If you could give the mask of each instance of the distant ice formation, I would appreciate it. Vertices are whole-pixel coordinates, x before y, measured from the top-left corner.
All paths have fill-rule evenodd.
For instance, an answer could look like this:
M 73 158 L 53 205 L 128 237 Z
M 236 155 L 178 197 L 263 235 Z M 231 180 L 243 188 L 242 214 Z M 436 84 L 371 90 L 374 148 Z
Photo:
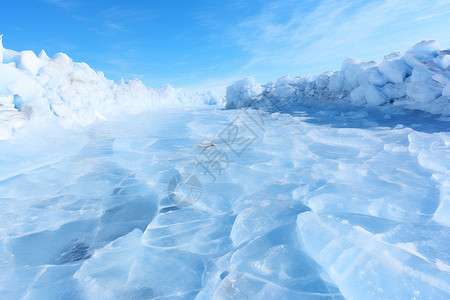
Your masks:
M 66 127 L 70 127 L 76 124 L 84 126 L 91 124 L 96 119 L 105 120 L 123 113 L 139 113 L 145 110 L 159 108 L 178 106 L 184 107 L 214 104 L 221 104 L 223 99 L 212 91 L 203 93 L 189 93 L 166 84 L 157 90 L 146 86 L 137 79 L 117 84 L 106 78 L 102 72 L 96 72 L 85 63 L 77 63 L 65 54 L 59 52 L 51 60 L 43 50 L 37 57 L 32 51 L 18 52 L 3 48 L 0 36 L 0 140 L 9 138 L 14 130 L 23 125 L 25 121 L 31 118 L 55 118 Z
M 374 107 L 390 104 L 410 109 L 421 110 L 435 114 L 450 115 L 450 49 L 441 50 L 437 41 L 431 40 L 418 43 L 403 54 L 395 53 L 385 56 L 382 62 L 362 62 L 353 58 L 347 58 L 343 63 L 340 71 L 334 72 L 326 72 L 317 76 L 300 77 L 290 78 L 289 75 L 263 85 L 257 84 L 253 78 L 245 78 L 235 83 L 227 88 L 226 103 L 227 108 L 233 108 L 252 107 L 256 108 L 267 107 L 280 111 L 292 111 L 299 105 L 323 105 L 331 102 L 335 103 Z

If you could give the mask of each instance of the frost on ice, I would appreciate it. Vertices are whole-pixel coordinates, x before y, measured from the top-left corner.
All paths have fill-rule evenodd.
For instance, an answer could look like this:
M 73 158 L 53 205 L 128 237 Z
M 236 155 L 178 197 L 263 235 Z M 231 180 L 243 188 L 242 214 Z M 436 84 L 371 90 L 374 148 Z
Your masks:
M 450 212 L 449 53 L 433 41 L 418 44 L 403 54 L 397 53 L 386 56 L 384 61 L 363 63 L 353 59 L 345 60 L 339 72 L 329 72 L 313 77 L 285 77 L 261 86 L 252 79 L 243 79 L 227 88 L 227 108 L 251 107 L 260 109 L 223 109 L 222 98 L 212 93 L 187 94 L 168 85 L 153 90 L 137 80 L 116 84 L 83 63 L 75 63 L 66 54 L 56 54 L 51 60 L 43 51 L 39 55 L 0 48 L 0 231 L 0 299 L 365 299 L 448 299 L 450 295 Z M 174 200 L 172 179 L 191 173 L 201 182 L 201 196 L 183 206 Z M 228 166 L 212 180 L 194 162 L 205 150 L 228 155 Z M 235 148 L 221 135 L 231 127 L 236 135 L 244 128 L 252 133 L 250 142 Z M 209 160 L 217 163 L 217 155 Z

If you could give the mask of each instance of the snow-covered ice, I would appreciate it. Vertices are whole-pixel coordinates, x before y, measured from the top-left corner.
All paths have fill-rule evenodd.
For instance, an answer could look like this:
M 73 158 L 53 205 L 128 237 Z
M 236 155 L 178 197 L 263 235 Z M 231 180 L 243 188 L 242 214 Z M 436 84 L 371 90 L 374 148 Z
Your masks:
M 340 72 L 323 74 L 313 78 L 283 78 L 260 87 L 253 79 L 244 79 L 227 89 L 227 107 L 255 106 L 262 109 L 222 109 L 220 97 L 212 93 L 188 95 L 167 85 L 158 90 L 148 88 L 138 81 L 115 84 L 83 64 L 74 63 L 67 55 L 59 54 L 50 59 L 44 54 L 4 50 L 0 72 L 0 278 L 0 299 L 386 299 L 448 299 L 450 295 L 450 139 L 448 109 L 448 54 L 433 41 L 417 45 L 404 54 L 392 54 L 382 63 L 361 63 L 353 59 L 346 60 Z M 192 202 L 182 205 L 171 198 L 171 181 L 181 174 L 192 174 L 202 185 L 180 187 L 179 193 L 190 193 Z

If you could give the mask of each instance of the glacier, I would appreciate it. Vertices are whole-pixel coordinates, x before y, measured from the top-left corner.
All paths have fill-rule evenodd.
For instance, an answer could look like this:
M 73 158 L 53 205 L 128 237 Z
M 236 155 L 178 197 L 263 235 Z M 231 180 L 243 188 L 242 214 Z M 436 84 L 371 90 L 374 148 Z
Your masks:
M 0 299 L 399 299 L 448 299 L 450 295 L 450 139 L 449 51 L 440 49 L 435 40 L 418 44 L 407 51 L 386 56 L 384 61 L 363 63 L 351 58 L 344 62 L 341 71 L 310 77 L 282 78 L 261 86 L 250 77 L 228 86 L 226 98 L 212 92 L 188 93 L 167 85 L 155 90 L 136 80 L 116 84 L 83 63 L 75 63 L 66 54 L 57 54 L 51 59 L 43 52 L 37 56 L 29 51 L 18 52 L 1 48 L 0 89 Z M 199 179 L 193 186 L 173 186 L 184 174 Z M 175 193 L 192 196 L 188 202 L 174 200 Z

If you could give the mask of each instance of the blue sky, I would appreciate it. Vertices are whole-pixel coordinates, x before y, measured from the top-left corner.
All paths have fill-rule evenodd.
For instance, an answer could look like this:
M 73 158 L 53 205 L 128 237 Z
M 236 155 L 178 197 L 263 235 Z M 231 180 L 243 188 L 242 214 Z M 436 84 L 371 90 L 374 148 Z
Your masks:
M 217 1 L 197 0 L 181 1 L 121 0 L 0 0 L 0 33 L 4 34 L 4 47 L 16 50 L 32 50 L 38 53 L 42 48 L 51 56 L 58 52 L 65 52 L 77 62 L 86 62 L 96 70 L 103 71 L 108 78 L 119 81 L 122 76 L 125 80 L 137 78 L 153 88 L 165 83 L 189 89 L 218 89 L 246 76 L 252 76 L 262 83 L 289 74 L 293 76 L 318 74 L 330 70 L 339 70 L 343 60 L 349 56 L 364 60 L 380 60 L 384 55 L 394 51 L 404 51 L 414 44 L 424 39 L 437 39 L 443 49 L 450 47 L 450 0 L 427 1 L 419 0 L 400 1 L 396 0 L 360 1 L 341 0 L 331 1 L 256 0 L 248 1 Z

